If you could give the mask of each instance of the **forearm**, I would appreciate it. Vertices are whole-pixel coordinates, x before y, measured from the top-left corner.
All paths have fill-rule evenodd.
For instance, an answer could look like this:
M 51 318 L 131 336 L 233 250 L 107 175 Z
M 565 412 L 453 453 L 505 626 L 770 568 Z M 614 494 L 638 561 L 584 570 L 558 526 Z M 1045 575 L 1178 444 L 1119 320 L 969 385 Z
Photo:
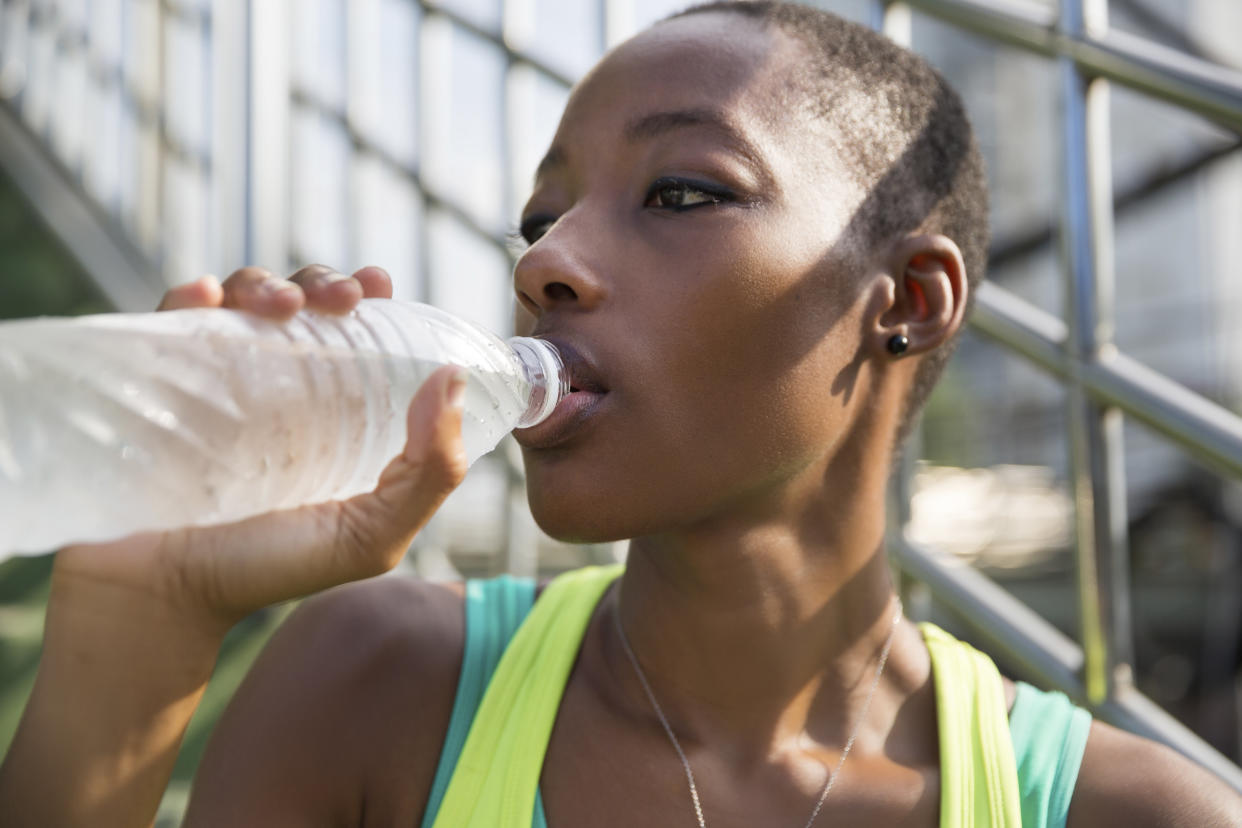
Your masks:
M 133 826 L 150 824 L 168 780 L 183 734 L 211 673 L 223 631 L 189 623 L 175 609 L 125 587 L 54 577 L 38 677 L 15 739 L 0 770 L 0 811 L 7 826 Z

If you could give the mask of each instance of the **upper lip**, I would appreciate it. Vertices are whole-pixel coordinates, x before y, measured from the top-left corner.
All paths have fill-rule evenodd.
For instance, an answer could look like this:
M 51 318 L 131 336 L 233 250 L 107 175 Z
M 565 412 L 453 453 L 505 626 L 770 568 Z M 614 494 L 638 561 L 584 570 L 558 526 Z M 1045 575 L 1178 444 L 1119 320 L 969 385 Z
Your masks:
M 538 336 L 556 347 L 567 369 L 571 390 L 599 393 L 606 393 L 608 388 L 601 378 L 597 369 L 590 358 L 584 354 L 577 346 L 565 339 L 555 335 Z

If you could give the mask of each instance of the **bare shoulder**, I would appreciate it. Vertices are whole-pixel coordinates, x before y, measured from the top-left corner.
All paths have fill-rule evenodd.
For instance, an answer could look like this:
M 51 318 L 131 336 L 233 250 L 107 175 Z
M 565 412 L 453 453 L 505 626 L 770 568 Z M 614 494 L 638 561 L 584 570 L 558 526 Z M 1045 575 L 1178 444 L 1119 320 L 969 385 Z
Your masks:
M 454 700 L 464 641 L 462 584 L 439 584 L 391 575 L 339 587 L 305 600 L 273 637 L 219 721 L 197 775 L 186 825 L 352 825 L 366 822 L 417 824 L 424 808 Z
M 1242 798 L 1214 775 L 1167 747 L 1099 722 L 1093 721 L 1067 819 L 1067 828 L 1104 825 L 1120 825 L 1157 828 L 1221 828 L 1242 826 Z

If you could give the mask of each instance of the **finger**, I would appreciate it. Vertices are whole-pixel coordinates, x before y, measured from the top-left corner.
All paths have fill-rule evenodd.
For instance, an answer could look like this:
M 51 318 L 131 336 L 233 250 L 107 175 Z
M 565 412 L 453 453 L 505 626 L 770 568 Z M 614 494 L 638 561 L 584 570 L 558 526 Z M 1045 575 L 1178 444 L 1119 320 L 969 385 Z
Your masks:
M 301 309 L 305 301 L 302 290 L 290 281 L 279 279 L 265 269 L 257 267 L 244 267 L 231 274 L 223 284 L 224 297 L 223 306 L 247 311 L 268 318 L 282 320 L 290 318 Z
M 347 313 L 353 309 L 363 297 L 364 290 L 361 284 L 352 277 L 338 272 L 324 265 L 311 265 L 301 269 L 290 277 L 290 281 L 300 286 L 305 294 L 307 307 L 320 312 L 339 314 Z
M 395 565 L 417 532 L 449 493 L 460 484 L 468 468 L 461 437 L 462 407 L 466 385 L 466 373 L 459 368 L 446 366 L 433 373 L 414 397 L 407 412 L 407 441 L 402 453 L 384 469 L 374 492 L 346 501 L 343 516 L 350 536 L 356 540 L 353 551 L 344 546 L 342 552 L 361 555 L 361 560 L 354 562 L 363 569 L 381 567 L 380 571 Z M 371 554 L 385 549 L 398 551 L 397 559 L 390 562 L 370 560 Z
M 402 559 L 410 542 L 467 472 L 460 436 L 461 419 L 459 369 L 445 368 L 433 373 L 413 399 L 407 415 L 408 439 L 405 449 L 384 471 L 375 490 L 347 500 L 264 514 L 224 527 L 192 528 L 171 533 L 159 559 L 174 584 L 169 590 L 231 623 L 254 609 L 387 571 Z
M 163 296 L 156 310 L 161 311 L 201 307 L 219 307 L 223 300 L 223 292 L 219 280 L 213 275 L 206 275 L 195 281 L 170 288 Z
M 354 272 L 353 278 L 361 284 L 365 298 L 392 298 L 393 293 L 392 280 L 386 270 L 377 266 L 367 266 Z

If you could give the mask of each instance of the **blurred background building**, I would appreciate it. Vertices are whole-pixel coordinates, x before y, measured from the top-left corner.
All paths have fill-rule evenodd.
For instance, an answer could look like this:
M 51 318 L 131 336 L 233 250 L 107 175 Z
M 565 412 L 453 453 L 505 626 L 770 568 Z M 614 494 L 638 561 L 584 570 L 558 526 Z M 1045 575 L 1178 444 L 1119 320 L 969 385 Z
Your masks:
M 1015 604 L 948 601 L 959 562 L 987 575 L 1061 633 L 1030 632 L 1037 656 L 1008 652 L 1013 673 L 1037 679 L 1092 671 L 1070 640 L 1088 642 L 1093 568 L 1084 569 L 1083 514 L 1096 496 L 1095 523 L 1114 521 L 1101 563 L 1107 697 L 1121 700 L 1130 681 L 1236 763 L 1242 739 L 1242 489 L 1238 485 L 1242 439 L 1242 278 L 1242 4 L 1229 0 L 998 0 L 913 0 L 889 10 L 886 29 L 940 67 L 967 100 L 987 160 L 993 195 L 992 295 L 930 404 L 898 496 L 895 555 L 909 575 L 921 565 L 901 548 L 936 549 L 939 590 L 908 581 L 908 606 L 971 635 L 1003 614 L 1019 635 L 1030 625 Z M 256 263 L 282 273 L 318 261 L 345 271 L 375 262 L 392 273 L 397 297 L 431 302 L 502 332 L 511 328 L 510 254 L 505 244 L 572 83 L 611 45 L 687 3 L 672 0 L 0 0 L 0 317 L 152 309 L 166 286 Z M 1055 320 L 1082 317 L 1082 299 L 1072 303 L 1076 234 L 1092 252 L 1086 287 L 1105 285 L 1099 318 L 1105 359 L 1115 350 L 1166 378 L 1225 436 L 1221 454 L 1094 408 L 1107 422 L 1089 444 L 1108 447 L 1093 471 L 1072 444 L 1081 431 L 1082 394 L 1017 347 L 997 347 L 997 315 L 1019 298 L 1018 316 L 1056 339 Z M 496 572 L 544 573 L 624 554 L 616 547 L 567 547 L 542 536 L 527 514 L 514 445 L 507 443 L 477 465 L 412 551 L 409 567 L 435 578 Z M 0 744 L 6 743 L 35 669 L 47 560 L 0 565 Z M 209 723 L 280 611 L 243 624 L 222 661 L 221 679 L 196 720 L 166 810 L 171 825 Z M 1125 87 L 1137 64 L 1115 61 L 1114 47 L 1200 84 L 1196 104 Z M 1072 58 L 1122 80 L 1087 104 L 1086 145 L 1066 126 L 1084 111 L 1068 75 Z M 1086 146 L 1097 210 L 1075 225 L 1073 163 Z M 869 25 L 882 25 L 883 6 L 870 0 L 822 0 L 813 4 Z M 1145 709 L 1142 701 L 1099 710 L 1121 719 Z M 1082 701 L 1090 676 L 1064 682 Z M 1067 24 L 1086 5 L 1086 32 Z M 1089 373 L 1092 355 L 1069 363 Z

